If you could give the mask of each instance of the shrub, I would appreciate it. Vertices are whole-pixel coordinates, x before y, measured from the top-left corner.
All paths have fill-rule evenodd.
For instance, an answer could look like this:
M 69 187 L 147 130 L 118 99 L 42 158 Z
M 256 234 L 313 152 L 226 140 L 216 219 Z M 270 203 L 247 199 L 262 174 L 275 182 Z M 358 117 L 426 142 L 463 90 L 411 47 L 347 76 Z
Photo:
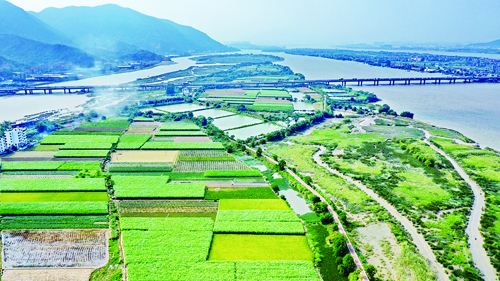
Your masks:
M 328 212 L 327 204 L 324 202 L 318 202 L 313 205 L 313 211 L 316 213 L 324 213 Z
M 333 223 L 334 219 L 333 220 L 333 215 L 330 213 L 326 213 L 321 215 L 321 222 L 324 226 L 325 225 Z

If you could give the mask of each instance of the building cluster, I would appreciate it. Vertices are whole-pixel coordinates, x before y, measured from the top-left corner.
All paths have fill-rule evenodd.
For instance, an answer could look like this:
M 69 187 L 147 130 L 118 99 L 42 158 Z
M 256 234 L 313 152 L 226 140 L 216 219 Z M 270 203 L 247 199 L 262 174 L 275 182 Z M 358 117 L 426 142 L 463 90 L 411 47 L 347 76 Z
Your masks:
M 18 148 L 26 146 L 28 142 L 26 134 L 26 129 L 24 128 L 14 128 L 14 129 L 7 131 L 6 131 L 4 136 L 0 136 L 0 153 L 3 153 L 8 150 L 14 147 Z

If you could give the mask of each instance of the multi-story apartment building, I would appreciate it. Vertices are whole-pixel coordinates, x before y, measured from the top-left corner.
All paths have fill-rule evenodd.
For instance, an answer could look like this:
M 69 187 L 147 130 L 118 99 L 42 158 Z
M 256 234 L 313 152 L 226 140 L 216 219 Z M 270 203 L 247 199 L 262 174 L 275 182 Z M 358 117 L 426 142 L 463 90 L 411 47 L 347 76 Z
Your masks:
M 5 152 L 7 150 L 7 146 L 5 138 L 2 135 L 0 138 L 0 154 Z
M 22 128 L 15 128 L 13 129 L 5 132 L 5 139 L 7 148 L 13 147 L 14 146 L 17 148 L 25 146 L 28 143 L 26 133 L 26 129 Z

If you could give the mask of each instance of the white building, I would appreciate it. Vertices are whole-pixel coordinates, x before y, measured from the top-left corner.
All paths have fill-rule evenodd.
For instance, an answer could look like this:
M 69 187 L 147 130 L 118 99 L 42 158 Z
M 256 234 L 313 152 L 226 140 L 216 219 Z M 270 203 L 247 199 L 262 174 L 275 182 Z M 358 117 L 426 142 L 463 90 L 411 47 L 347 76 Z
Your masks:
M 17 147 L 17 148 L 25 146 L 27 144 L 26 129 L 18 128 L 16 128 L 5 132 L 5 139 L 7 147 L 9 148 L 13 146 Z
M 7 146 L 5 138 L 3 136 L 1 137 L 0 138 L 0 154 L 5 152 L 7 150 Z

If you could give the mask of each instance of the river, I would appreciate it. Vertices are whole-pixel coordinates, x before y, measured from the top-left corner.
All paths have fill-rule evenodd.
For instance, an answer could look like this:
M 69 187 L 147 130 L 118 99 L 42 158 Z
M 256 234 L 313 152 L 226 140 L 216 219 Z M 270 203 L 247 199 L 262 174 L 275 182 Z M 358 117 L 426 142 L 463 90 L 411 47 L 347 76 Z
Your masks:
M 425 121 L 443 127 L 454 129 L 476 141 L 483 147 L 489 147 L 500 150 L 500 107 L 500 84 L 460 84 L 422 85 L 374 86 L 352 87 L 357 89 L 375 93 L 383 102 L 389 105 L 398 112 L 407 111 L 414 112 L 416 120 Z M 292 55 L 281 53 L 267 53 L 280 56 L 286 59 L 278 64 L 289 66 L 293 71 L 301 73 L 308 79 L 345 78 L 371 78 L 394 77 L 426 77 L 443 76 L 440 74 L 435 74 L 403 71 L 396 69 L 376 67 L 356 62 L 334 60 L 323 58 Z

